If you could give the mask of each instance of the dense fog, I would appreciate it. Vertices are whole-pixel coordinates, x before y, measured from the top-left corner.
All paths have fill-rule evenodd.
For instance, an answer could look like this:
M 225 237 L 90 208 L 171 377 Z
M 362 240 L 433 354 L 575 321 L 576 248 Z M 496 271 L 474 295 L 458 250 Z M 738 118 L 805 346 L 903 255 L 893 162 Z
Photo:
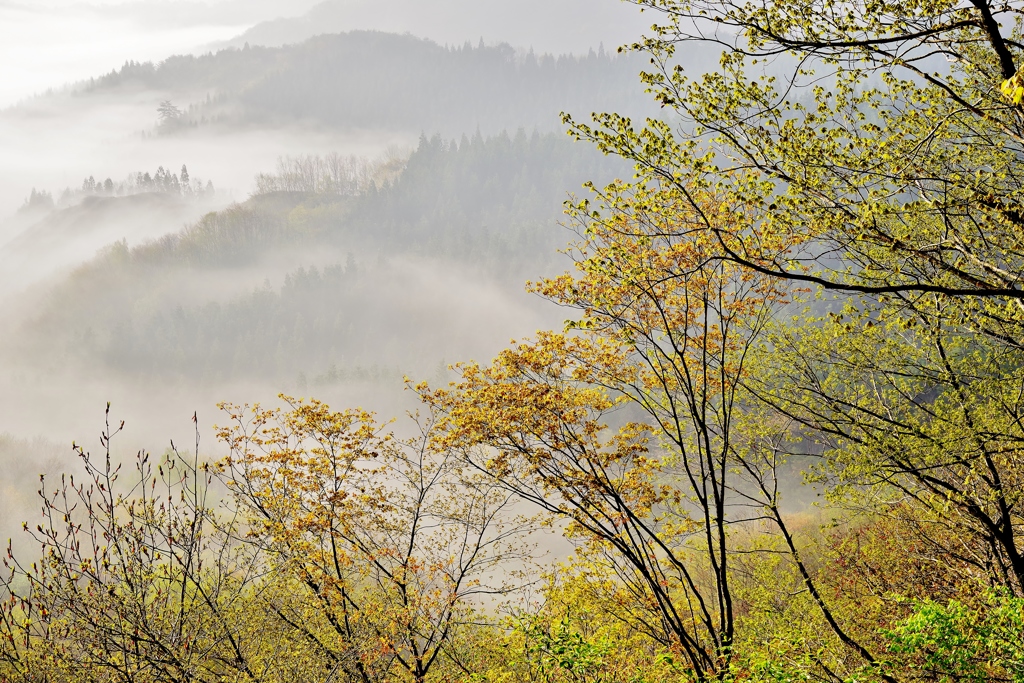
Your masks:
M 223 0 L 219 2 L 4 3 L 0 8 L 0 53 L 7 68 L 0 95 L 0 391 L 0 464 L 3 468 L 3 532 L 16 526 L 29 480 L 72 466 L 70 443 L 92 443 L 108 400 L 127 426 L 119 448 L 162 451 L 172 439 L 188 442 L 193 411 L 210 450 L 217 401 L 271 401 L 280 391 L 397 414 L 414 405 L 402 378 L 446 381 L 450 362 L 489 358 L 511 340 L 563 324 L 564 312 L 523 291 L 525 280 L 559 272 L 567 264 L 558 252 L 573 236 L 560 225 L 563 202 L 586 182 L 630 176 L 629 167 L 565 136 L 559 112 L 619 111 L 641 117 L 657 113 L 638 80 L 643 61 L 614 48 L 639 35 L 649 20 L 628 3 L 572 0 L 553 2 L 299 2 Z

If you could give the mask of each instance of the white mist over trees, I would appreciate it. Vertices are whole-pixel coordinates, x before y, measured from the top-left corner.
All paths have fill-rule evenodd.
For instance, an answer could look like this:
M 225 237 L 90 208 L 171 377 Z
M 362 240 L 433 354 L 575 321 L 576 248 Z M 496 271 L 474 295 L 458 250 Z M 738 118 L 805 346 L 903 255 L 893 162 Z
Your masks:
M 10 322 L 0 340 L 5 367 L 0 403 L 12 409 L 4 429 L 26 438 L 44 432 L 71 439 L 79 427 L 54 430 L 44 424 L 42 407 L 65 381 L 83 389 L 66 396 L 70 425 L 114 392 L 134 395 L 134 377 L 163 378 L 158 402 L 196 378 L 206 406 L 225 396 L 222 387 L 251 379 L 272 393 L 282 387 L 325 386 L 335 393 L 394 380 L 406 372 L 437 374 L 459 355 L 489 354 L 520 327 L 547 326 L 548 314 L 519 287 L 538 264 L 557 260 L 561 202 L 586 179 L 629 172 L 555 136 L 559 112 L 568 104 L 580 111 L 611 108 L 655 111 L 634 83 L 639 64 L 595 43 L 575 56 L 486 41 L 474 30 L 450 46 L 415 36 L 353 30 L 281 47 L 239 47 L 149 60 L 126 53 L 113 71 L 0 112 L 0 137 L 5 147 L 0 198 L 11 216 L 0 222 L 0 303 Z M 101 8 L 144 21 L 145 3 Z M 227 26 L 229 3 L 214 3 L 210 21 Z M 142 411 L 146 398 L 135 405 L 144 424 L 161 410 Z

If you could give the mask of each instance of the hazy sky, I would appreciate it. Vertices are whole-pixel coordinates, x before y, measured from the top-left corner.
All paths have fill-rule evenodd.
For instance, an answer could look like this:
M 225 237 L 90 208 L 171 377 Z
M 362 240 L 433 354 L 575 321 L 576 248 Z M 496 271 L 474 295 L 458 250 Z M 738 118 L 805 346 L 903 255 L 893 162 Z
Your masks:
M 192 2 L 181 0 L 136 0 L 128 3 L 112 0 L 84 3 L 71 0 L 33 0 L 26 2 L 0 0 L 0 107 L 6 106 L 35 93 L 73 81 L 105 73 L 131 59 L 138 61 L 159 60 L 175 53 L 188 52 L 210 43 L 228 39 L 258 22 L 277 17 L 301 15 L 315 4 L 315 0 L 221 0 L 210 2 Z
M 0 109 L 32 95 L 71 82 L 106 73 L 128 61 L 158 61 L 171 55 L 209 49 L 234 37 L 263 21 L 303 16 L 321 0 L 155 0 L 0 0 Z M 363 29 L 403 32 L 457 44 L 483 37 L 489 42 L 503 41 L 544 51 L 560 52 L 585 50 L 603 41 L 610 48 L 638 37 L 654 18 L 619 0 L 331 0 L 310 17 L 298 34 Z

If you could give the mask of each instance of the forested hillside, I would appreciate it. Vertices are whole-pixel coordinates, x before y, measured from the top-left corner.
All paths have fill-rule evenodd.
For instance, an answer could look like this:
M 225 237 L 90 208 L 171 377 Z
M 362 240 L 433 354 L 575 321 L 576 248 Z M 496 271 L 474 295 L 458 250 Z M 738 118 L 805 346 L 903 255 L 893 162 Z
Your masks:
M 166 171 L 161 165 L 152 176 L 148 171 L 131 173 L 127 179 L 116 182 L 109 178 L 97 180 L 92 176 L 83 179 L 80 189 L 68 187 L 55 195 L 47 190 L 33 190 L 17 214 L 3 224 L 0 234 L 0 290 L 16 290 L 48 278 L 64 269 L 76 267 L 93 255 L 98 247 L 122 240 L 129 241 L 133 246 L 178 230 L 226 201 L 219 198 L 211 182 L 189 177 L 187 167 L 182 167 L 181 175 Z
M 487 315 L 457 303 L 472 298 L 458 289 L 468 286 L 515 294 L 527 278 L 558 265 L 557 250 L 572 234 L 557 226 L 567 191 L 589 179 L 629 175 L 629 167 L 557 135 L 520 132 L 514 135 L 464 137 L 458 141 L 424 137 L 408 159 L 390 161 L 403 164 L 360 192 L 318 191 L 311 176 L 307 191 L 270 191 L 226 210 L 209 214 L 184 231 L 132 248 L 118 243 L 73 273 L 6 341 L 25 348 L 22 353 L 139 378 L 185 378 L 213 382 L 244 378 L 266 378 L 295 384 L 301 375 L 311 382 L 396 378 L 413 369 L 430 372 L 490 326 Z M 459 273 L 464 280 L 445 281 L 444 272 Z M 460 321 L 458 311 L 483 318 Z
M 200 56 L 174 56 L 158 64 L 133 62 L 84 86 L 82 95 L 149 89 L 181 94 L 159 129 L 164 132 L 217 123 L 229 126 L 304 123 L 337 128 L 399 129 L 456 136 L 479 129 L 488 135 L 521 127 L 555 130 L 561 110 L 582 113 L 612 109 L 641 114 L 657 112 L 647 100 L 637 97 L 636 76 L 643 61 L 602 51 L 579 56 L 538 55 L 505 45 L 467 44 L 449 47 L 412 36 L 362 31 L 314 37 L 295 46 L 230 48 Z

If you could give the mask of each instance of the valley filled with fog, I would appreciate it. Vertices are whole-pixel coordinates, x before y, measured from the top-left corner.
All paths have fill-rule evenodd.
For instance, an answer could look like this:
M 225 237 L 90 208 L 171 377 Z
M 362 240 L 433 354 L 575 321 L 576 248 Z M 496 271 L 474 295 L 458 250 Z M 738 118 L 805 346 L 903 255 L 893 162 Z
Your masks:
M 565 136 L 560 112 L 616 111 L 642 117 L 658 113 L 637 80 L 643 61 L 614 49 L 642 29 L 644 16 L 619 2 L 489 3 L 367 3 L 360 2 L 280 3 L 212 2 L 7 5 L 1 7 L 13 69 L 0 101 L 0 312 L 0 451 L 8 519 L 39 468 L 55 471 L 73 464 L 70 443 L 93 438 L 108 400 L 127 427 L 120 448 L 162 450 L 171 440 L 188 441 L 193 411 L 211 448 L 218 401 L 272 401 L 280 391 L 397 415 L 415 404 L 402 379 L 447 381 L 449 363 L 492 357 L 512 339 L 562 325 L 565 312 L 524 291 L 526 280 L 563 271 L 567 263 L 559 253 L 574 235 L 560 225 L 563 202 L 589 182 L 630 176 L 629 166 Z

